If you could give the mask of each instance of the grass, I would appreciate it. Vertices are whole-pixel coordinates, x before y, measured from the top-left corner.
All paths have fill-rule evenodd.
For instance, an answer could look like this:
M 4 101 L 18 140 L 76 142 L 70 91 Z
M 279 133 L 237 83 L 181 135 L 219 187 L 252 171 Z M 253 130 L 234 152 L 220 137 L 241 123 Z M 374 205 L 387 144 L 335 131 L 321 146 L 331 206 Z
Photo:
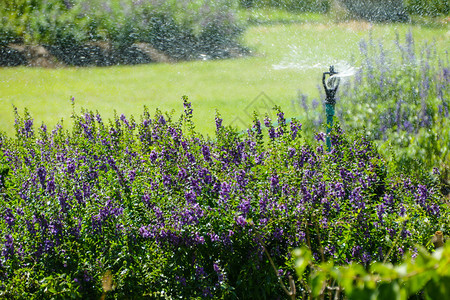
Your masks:
M 145 104 L 152 111 L 158 107 L 163 111 L 175 111 L 176 117 L 182 110 L 181 95 L 188 95 L 193 104 L 195 120 L 199 131 L 208 134 L 213 132 L 215 109 L 219 110 L 225 120 L 223 124 L 241 127 L 249 123 L 252 112 L 256 110 L 263 114 L 274 104 L 280 105 L 288 117 L 299 115 L 291 105 L 299 89 L 317 98 L 321 75 L 329 65 L 339 61 L 357 60 L 359 55 L 358 43 L 362 38 L 368 39 L 370 35 L 390 45 L 397 31 L 403 39 L 406 32 L 411 30 L 416 41 L 435 40 L 442 52 L 448 48 L 449 33 L 448 26 L 428 26 L 401 24 L 370 24 L 362 22 L 329 23 L 322 17 L 315 15 L 300 15 L 287 17 L 280 13 L 273 13 L 275 21 L 286 19 L 290 22 L 259 23 L 248 27 L 243 36 L 243 43 L 253 51 L 252 57 L 214 61 L 196 61 L 168 64 L 162 63 L 145 65 L 85 68 L 72 67 L 53 69 L 17 67 L 19 68 L 0 68 L 0 130 L 12 136 L 14 123 L 13 104 L 21 113 L 26 106 L 35 119 L 35 124 L 39 125 L 44 122 L 51 127 L 61 119 L 68 120 L 71 112 L 70 98 L 75 97 L 77 112 L 82 107 L 98 111 L 105 117 L 112 117 L 115 109 L 120 114 L 138 116 Z M 252 12 L 252 19 L 266 20 L 269 13 L 264 11 Z M 300 68 L 273 68 L 288 63 L 299 64 Z

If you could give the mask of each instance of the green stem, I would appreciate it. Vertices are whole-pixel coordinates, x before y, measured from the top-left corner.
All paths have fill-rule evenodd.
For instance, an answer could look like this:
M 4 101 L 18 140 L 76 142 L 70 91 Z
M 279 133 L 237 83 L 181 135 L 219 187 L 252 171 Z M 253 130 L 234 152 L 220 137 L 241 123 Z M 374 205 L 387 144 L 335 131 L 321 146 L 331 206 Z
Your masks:
M 327 149 L 329 151 L 331 151 L 331 142 L 330 135 L 333 125 L 333 118 L 335 113 L 335 109 L 334 104 L 326 103 L 326 107 L 327 125 L 327 135 L 326 139 Z

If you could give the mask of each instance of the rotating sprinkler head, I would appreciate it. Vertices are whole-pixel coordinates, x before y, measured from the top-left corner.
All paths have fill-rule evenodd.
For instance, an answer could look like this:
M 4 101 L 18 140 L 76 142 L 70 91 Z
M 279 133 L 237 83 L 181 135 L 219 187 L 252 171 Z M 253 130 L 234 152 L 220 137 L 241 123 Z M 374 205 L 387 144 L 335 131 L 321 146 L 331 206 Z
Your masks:
M 336 93 L 339 86 L 340 81 L 340 77 L 338 76 L 338 72 L 335 72 L 334 67 L 335 66 L 330 66 L 329 72 L 325 72 L 324 71 L 322 80 L 323 84 L 326 94 L 326 98 L 325 102 L 334 105 L 336 101 L 335 98 Z M 328 74 L 328 79 L 326 78 L 327 76 Z
M 327 81 L 326 82 L 327 89 L 337 89 L 338 86 L 340 82 L 340 78 L 334 75 L 334 76 L 329 77 Z
M 335 108 L 334 108 L 336 101 L 335 96 L 340 82 L 340 78 L 335 71 L 333 66 L 330 66 L 329 72 L 324 72 L 322 80 L 323 84 L 326 94 L 325 107 L 327 118 L 327 135 L 326 142 L 328 151 L 331 151 L 331 142 L 330 135 L 331 129 L 333 125 L 333 119 L 335 112 Z M 327 75 L 329 76 L 327 80 Z

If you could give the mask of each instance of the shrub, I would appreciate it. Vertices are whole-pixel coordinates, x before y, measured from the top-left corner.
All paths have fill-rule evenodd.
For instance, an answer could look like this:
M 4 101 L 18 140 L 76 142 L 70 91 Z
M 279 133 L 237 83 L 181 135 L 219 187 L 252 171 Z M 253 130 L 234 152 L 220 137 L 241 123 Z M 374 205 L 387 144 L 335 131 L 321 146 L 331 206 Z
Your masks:
M 74 127 L 68 132 L 60 125 L 50 132 L 44 124 L 35 129 L 31 115 L 16 116 L 16 138 L 2 137 L 0 141 L 0 186 L 1 190 L 0 249 L 1 297 L 41 297 L 100 296 L 102 292 L 114 287 L 110 293 L 116 298 L 149 296 L 195 298 L 215 297 L 272 298 L 282 293 L 277 280 L 294 274 L 294 259 L 290 254 L 292 249 L 305 245 L 311 250 L 314 262 L 331 261 L 338 265 L 354 262 L 367 266 L 376 261 L 399 262 L 406 250 L 416 251 L 415 244 L 426 245 L 430 235 L 437 230 L 448 232 L 448 206 L 441 206 L 436 177 L 426 176 L 422 179 L 408 177 L 389 166 L 366 135 L 345 135 L 337 126 L 332 133 L 333 152 L 324 151 L 324 133 L 318 133 L 313 140 L 304 139 L 299 121 L 287 123 L 281 110 L 277 108 L 277 126 L 266 117 L 263 124 L 255 117 L 253 127 L 244 135 L 222 125 L 221 115 L 216 116 L 216 135 L 214 139 L 205 138 L 194 130 L 191 103 L 184 97 L 185 112 L 179 120 L 158 111 L 152 117 L 146 109 L 138 120 L 121 115 L 107 122 L 94 112 L 73 113 Z M 264 249 L 272 258 L 278 274 L 267 260 Z M 301 277 L 296 283 L 302 287 Z
M 367 0 L 357 1 L 345 0 L 341 0 L 352 17 L 361 18 L 373 22 L 384 22 L 388 21 L 399 22 L 404 22 L 409 20 L 409 17 L 405 8 L 402 0 Z
M 450 5 L 448 0 L 405 0 L 405 6 L 409 14 L 414 15 L 426 15 L 431 16 L 448 15 L 450 12 Z
M 100 64 L 127 63 L 128 56 L 134 56 L 130 51 L 137 52 L 136 48 L 132 49 L 134 43 L 146 43 L 175 59 L 196 59 L 202 54 L 211 58 L 229 57 L 235 53 L 245 51 L 238 43 L 238 37 L 241 32 L 241 27 L 234 15 L 237 5 L 237 1 L 227 0 L 215 1 L 205 0 L 178 2 L 180 1 L 139 1 L 125 0 L 91 1 L 83 0 L 65 1 L 57 0 L 35 1 L 16 0 L 0 9 L 1 24 L 0 35 L 5 44 L 20 41 L 48 45 L 52 53 L 68 64 L 93 64 L 104 51 L 109 52 Z

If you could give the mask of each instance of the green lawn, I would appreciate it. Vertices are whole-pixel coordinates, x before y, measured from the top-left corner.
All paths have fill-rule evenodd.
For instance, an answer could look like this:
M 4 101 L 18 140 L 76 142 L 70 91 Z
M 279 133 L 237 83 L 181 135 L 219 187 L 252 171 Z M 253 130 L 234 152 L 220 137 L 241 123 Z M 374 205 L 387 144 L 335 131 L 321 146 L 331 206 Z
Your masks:
M 16 106 L 21 113 L 26 106 L 39 126 L 43 122 L 52 126 L 60 119 L 69 120 L 71 110 L 70 98 L 75 97 L 77 112 L 82 107 L 99 111 L 105 119 L 112 116 L 115 109 L 120 114 L 139 116 L 145 104 L 152 111 L 158 107 L 163 111 L 175 110 L 177 115 L 182 111 L 181 95 L 188 95 L 193 104 L 196 126 L 202 132 L 209 134 L 213 132 L 215 110 L 218 109 L 224 118 L 224 125 L 232 124 L 241 127 L 243 123 L 249 123 L 253 109 L 265 114 L 267 107 L 278 103 L 289 117 L 298 115 L 291 103 L 299 89 L 315 97 L 319 96 L 317 86 L 320 82 L 322 72 L 326 71 L 328 65 L 340 61 L 355 61 L 353 65 L 358 65 L 359 53 L 358 43 L 363 38 L 368 39 L 370 35 L 388 45 L 392 45 L 397 31 L 404 40 L 405 33 L 411 30 L 416 41 L 435 40 L 443 54 L 449 47 L 449 27 L 435 28 L 404 24 L 396 25 L 373 25 L 353 22 L 337 24 L 329 23 L 315 16 L 305 15 L 304 22 L 301 15 L 287 22 L 262 23 L 248 27 L 243 36 L 243 43 L 252 50 L 253 55 L 244 58 L 214 61 L 197 61 L 168 64 L 157 64 L 95 68 L 71 68 L 49 69 L 20 67 L 0 69 L 0 130 L 13 134 L 14 116 L 12 106 Z M 278 68 L 290 64 L 298 64 L 292 68 Z

